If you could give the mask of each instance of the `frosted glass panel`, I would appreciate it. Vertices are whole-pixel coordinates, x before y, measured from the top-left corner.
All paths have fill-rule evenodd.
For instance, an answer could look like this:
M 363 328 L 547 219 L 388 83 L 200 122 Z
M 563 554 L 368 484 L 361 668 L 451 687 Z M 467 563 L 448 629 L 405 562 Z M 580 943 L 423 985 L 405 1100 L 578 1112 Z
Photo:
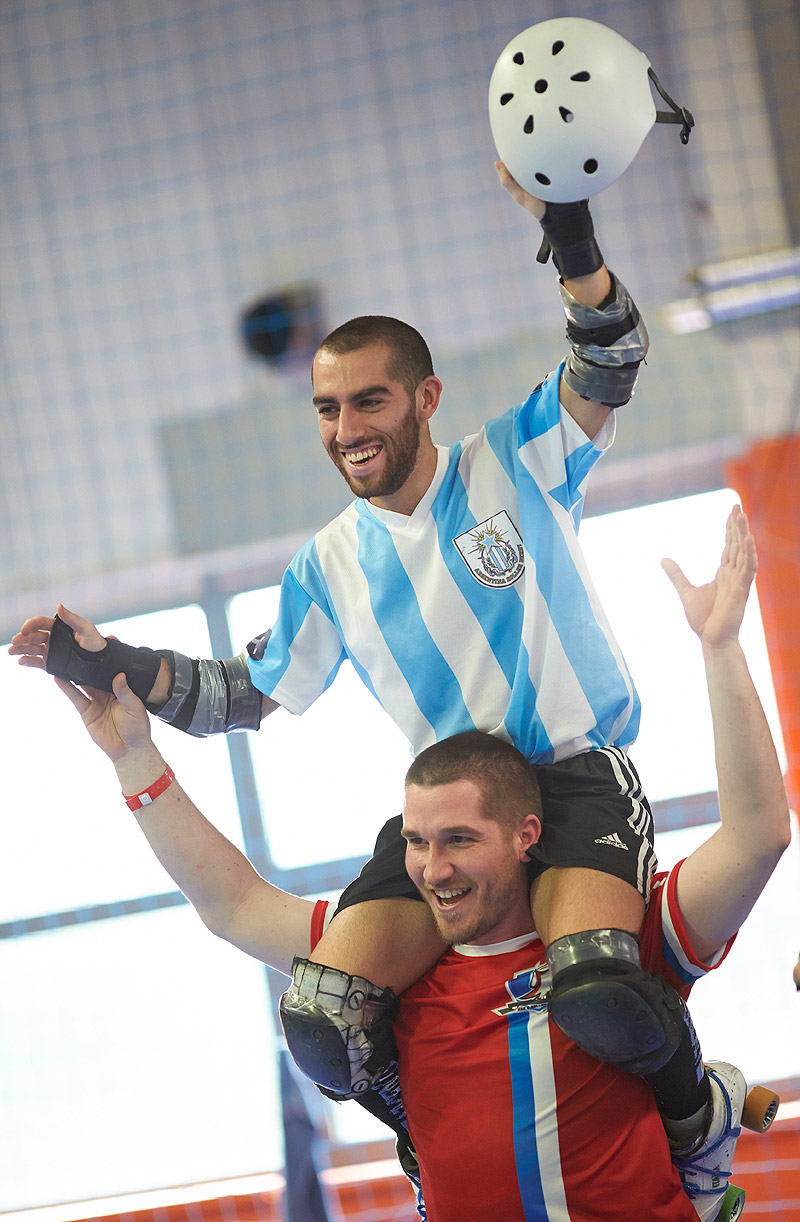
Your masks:
M 793 818 L 794 837 L 767 886 L 744 925 L 724 964 L 693 988 L 689 1005 L 706 1060 L 727 1060 L 739 1066 L 750 1084 L 800 1076 L 800 1043 L 797 1038 L 798 996 L 791 976 L 800 945 L 800 842 Z M 715 826 L 684 829 L 656 836 L 660 870 L 669 868 L 712 834 Z
M 0 942 L 0 976 L 3 982 L 0 1028 L 4 1104 L 0 1110 L 0 1211 L 277 1169 L 283 1160 L 272 1023 L 262 966 L 210 934 L 189 907 L 114 919 Z
M 680 601 L 659 562 L 663 556 L 675 558 L 693 584 L 703 584 L 715 575 L 723 545 L 725 521 L 738 496 L 729 489 L 585 519 L 579 534 L 600 598 L 627 661 L 642 702 L 641 730 L 631 753 L 650 801 L 716 789 L 712 730 L 699 640 L 687 625 Z M 752 589 L 740 637 L 783 763 L 785 758 L 757 596 Z
M 89 740 L 74 709 L 45 672 L 20 667 L 4 648 L 0 652 L 0 682 L 4 696 L 0 710 L 0 736 L 15 766 L 6 770 L 0 850 L 0 921 L 172 890 L 175 886 L 151 853 L 135 821 L 122 800 L 112 764 Z M 225 740 L 197 740 L 153 720 L 154 739 L 186 789 L 228 837 L 241 844 L 240 826 Z M 104 625 L 102 629 L 134 644 L 155 647 L 178 646 L 190 655 L 211 656 L 205 614 L 194 605 Z
M 276 865 L 284 869 L 371 852 L 382 823 L 402 810 L 404 776 L 412 760 L 407 742 L 346 661 L 330 688 L 299 718 L 280 710 L 270 715 L 250 742 L 270 852 Z M 273 623 L 277 609 L 278 587 L 243 594 L 231 600 L 229 612 L 232 639 L 236 649 Z

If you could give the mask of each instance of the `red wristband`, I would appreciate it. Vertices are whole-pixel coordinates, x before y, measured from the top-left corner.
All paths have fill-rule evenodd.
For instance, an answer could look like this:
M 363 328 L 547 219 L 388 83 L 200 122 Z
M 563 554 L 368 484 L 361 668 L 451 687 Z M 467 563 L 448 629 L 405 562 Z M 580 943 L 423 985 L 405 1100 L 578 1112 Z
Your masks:
M 175 779 L 175 774 L 168 765 L 163 774 L 148 788 L 134 795 L 122 795 L 125 801 L 131 811 L 135 811 L 152 803 L 158 796 L 164 792 Z

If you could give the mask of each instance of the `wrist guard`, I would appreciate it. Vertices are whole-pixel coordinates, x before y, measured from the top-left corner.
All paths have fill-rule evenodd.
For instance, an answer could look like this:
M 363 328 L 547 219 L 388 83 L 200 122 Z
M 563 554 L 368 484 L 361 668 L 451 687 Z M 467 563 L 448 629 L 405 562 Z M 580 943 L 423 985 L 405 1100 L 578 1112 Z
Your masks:
M 638 375 L 638 367 L 645 358 L 649 345 L 648 334 L 637 308 L 624 285 L 612 274 L 612 290 L 600 308 L 579 304 L 562 283 L 560 291 L 567 319 L 567 333 L 571 347 L 563 373 L 564 382 L 584 399 L 598 400 L 604 405 L 612 408 L 624 405 L 631 398 Z
M 537 262 L 546 263 L 550 254 L 562 280 L 572 279 L 593 273 L 603 265 L 603 258 L 594 236 L 594 228 L 587 200 L 570 203 L 547 203 L 544 215 L 540 222 L 544 233 L 544 238 L 537 256 Z
M 124 672 L 129 688 L 145 702 L 158 674 L 162 655 L 146 647 L 134 647 L 114 639 L 108 639 L 104 648 L 99 651 L 90 651 L 78 645 L 72 629 L 56 615 L 50 635 L 46 666 L 48 672 L 78 685 L 108 692 L 112 691 L 112 680 L 119 673 Z

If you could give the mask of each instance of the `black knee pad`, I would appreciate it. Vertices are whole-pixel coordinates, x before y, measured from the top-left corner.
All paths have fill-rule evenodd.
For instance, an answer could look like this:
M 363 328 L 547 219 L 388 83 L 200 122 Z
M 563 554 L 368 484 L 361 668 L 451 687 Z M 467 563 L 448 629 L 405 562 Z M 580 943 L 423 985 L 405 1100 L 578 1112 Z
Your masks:
M 380 990 L 369 981 L 305 959 L 295 958 L 293 962 L 292 984 L 280 1000 L 280 1016 L 289 1051 L 302 1072 L 314 1082 L 340 1099 L 355 1097 L 368 1090 L 396 1055 L 391 1025 L 400 1003 L 391 989 Z
M 582 1049 L 598 1059 L 640 1076 L 653 1073 L 669 1061 L 679 1046 L 683 1030 L 685 1009 L 683 1001 L 662 977 L 649 974 L 640 966 L 638 938 L 623 930 L 593 930 L 561 938 L 550 944 L 547 950 L 553 981 L 549 1004 L 551 1020 Z

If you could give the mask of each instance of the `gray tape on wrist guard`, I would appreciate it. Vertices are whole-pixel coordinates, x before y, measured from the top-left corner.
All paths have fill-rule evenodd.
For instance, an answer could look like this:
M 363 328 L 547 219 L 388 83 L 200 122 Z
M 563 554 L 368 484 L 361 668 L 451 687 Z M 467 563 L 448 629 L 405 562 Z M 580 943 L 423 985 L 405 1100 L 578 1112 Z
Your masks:
M 168 698 L 157 714 L 159 719 L 196 737 L 245 729 L 259 729 L 261 714 L 261 694 L 252 684 L 247 663 L 247 652 L 243 651 L 236 658 L 220 661 L 190 658 L 174 651 L 169 658 L 173 672 L 173 680 Z
M 261 715 L 262 693 L 256 688 L 251 679 L 248 663 L 248 650 L 244 649 L 236 658 L 222 660 L 222 664 L 227 681 L 229 696 L 229 708 L 226 720 L 226 732 L 241 730 L 256 730 L 260 727 Z
M 195 736 L 205 736 L 225 732 L 228 703 L 228 692 L 224 674 L 218 661 L 210 659 L 195 659 L 199 672 L 199 688 L 194 713 L 186 731 Z
M 261 724 L 261 694 L 250 676 L 250 668 L 247 663 L 248 655 L 247 648 L 235 657 L 227 657 L 222 663 L 227 681 L 230 706 L 225 724 L 226 733 L 236 730 L 257 730 Z
M 400 1003 L 391 989 L 380 990 L 368 980 L 301 958 L 293 960 L 292 983 L 280 1001 L 280 1016 L 289 1051 L 300 1069 L 315 1083 L 343 1099 L 359 1096 L 374 1084 L 395 1054 L 391 1025 Z
M 171 670 L 171 682 L 168 696 L 159 709 L 154 707 L 150 710 L 163 721 L 170 725 L 174 723 L 191 689 L 193 672 L 193 661 L 185 655 L 174 651 L 164 651 L 164 655 L 168 662 Z
M 649 347 L 647 330 L 627 289 L 616 277 L 612 276 L 613 299 L 600 309 L 578 303 L 562 283 L 559 287 L 566 316 L 571 347 L 563 375 L 565 383 L 584 399 L 598 400 L 606 406 L 620 407 L 631 399 L 638 375 L 638 367 L 645 357 Z

